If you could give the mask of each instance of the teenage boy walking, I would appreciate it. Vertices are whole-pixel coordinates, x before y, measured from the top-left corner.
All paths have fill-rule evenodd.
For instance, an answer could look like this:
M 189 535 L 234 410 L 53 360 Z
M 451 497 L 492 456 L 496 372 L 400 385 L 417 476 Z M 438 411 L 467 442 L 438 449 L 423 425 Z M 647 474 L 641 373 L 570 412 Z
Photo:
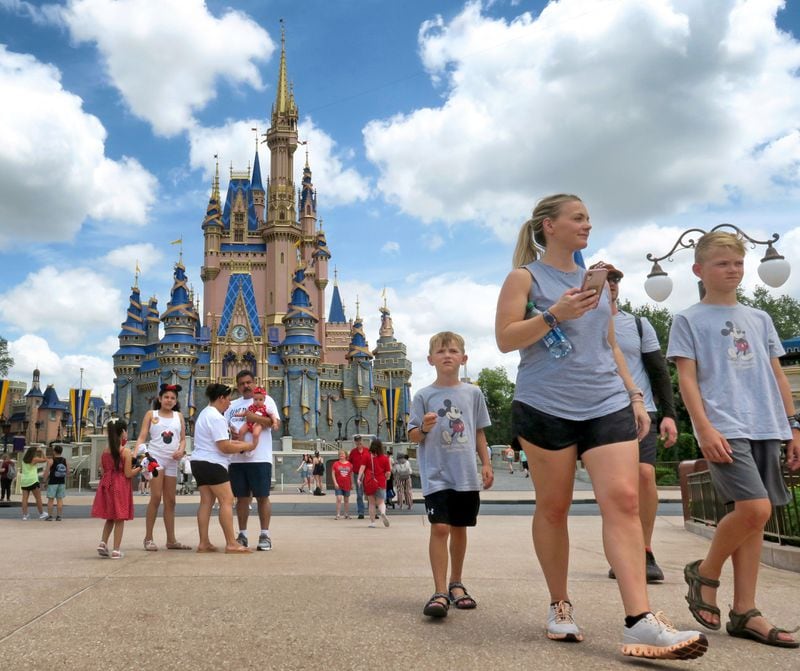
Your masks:
M 693 271 L 702 281 L 706 292 L 701 302 L 674 316 L 667 354 L 678 366 L 681 395 L 689 412 L 700 448 L 708 462 L 714 486 L 723 500 L 735 508 L 720 521 L 706 557 L 687 564 L 683 572 L 689 588 L 687 598 L 690 611 L 697 621 L 714 631 L 721 628 L 720 610 L 717 605 L 717 590 L 723 565 L 730 557 L 733 565 L 733 601 L 726 628 L 730 636 L 751 639 L 768 645 L 797 648 L 800 644 L 789 632 L 774 626 L 756 609 L 756 587 L 765 525 L 771 516 L 773 506 L 786 504 L 790 498 L 781 473 L 781 441 L 787 441 L 787 464 L 791 470 L 800 469 L 800 425 L 795 414 L 790 385 L 778 361 L 784 351 L 769 315 L 739 303 L 735 294 L 743 275 L 745 248 L 741 238 L 725 232 L 711 232 L 697 241 Z

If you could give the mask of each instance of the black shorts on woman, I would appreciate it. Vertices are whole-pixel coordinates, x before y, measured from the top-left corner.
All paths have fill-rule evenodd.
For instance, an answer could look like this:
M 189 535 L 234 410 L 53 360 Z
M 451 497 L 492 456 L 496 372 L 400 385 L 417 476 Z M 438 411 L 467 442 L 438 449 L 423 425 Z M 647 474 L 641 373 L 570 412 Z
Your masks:
M 637 440 L 637 430 L 632 405 L 596 418 L 581 420 L 574 420 L 562 418 L 540 411 L 520 401 L 512 401 L 512 446 L 516 451 L 521 448 L 519 438 L 547 451 L 559 451 L 576 445 L 578 459 L 588 450 L 600 446 Z
M 228 469 L 219 464 L 211 462 L 198 460 L 191 463 L 192 472 L 197 486 L 216 486 L 230 481 Z

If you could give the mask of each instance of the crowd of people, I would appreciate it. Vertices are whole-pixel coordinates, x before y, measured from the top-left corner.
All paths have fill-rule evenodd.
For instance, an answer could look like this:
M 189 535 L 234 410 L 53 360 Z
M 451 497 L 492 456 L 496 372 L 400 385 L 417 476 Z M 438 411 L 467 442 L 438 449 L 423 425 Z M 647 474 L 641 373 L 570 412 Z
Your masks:
M 603 522 L 603 548 L 622 601 L 622 653 L 634 657 L 688 660 L 704 655 L 709 641 L 701 631 L 677 629 L 650 604 L 646 583 L 665 579 L 653 552 L 653 532 L 658 502 L 654 468 L 658 443 L 669 449 L 677 440 L 675 403 L 668 367 L 652 324 L 618 308 L 619 289 L 624 273 L 610 263 L 599 262 L 587 270 L 576 262 L 576 253 L 586 248 L 592 226 L 586 205 L 576 195 L 560 194 L 541 199 L 520 231 L 511 269 L 498 297 L 495 327 L 496 343 L 502 352 L 519 351 L 520 358 L 511 413 L 512 445 L 501 455 L 511 474 L 518 456 L 537 493 L 532 525 L 533 546 L 550 594 L 545 616 L 546 637 L 557 642 L 583 641 L 570 588 L 568 519 L 577 459 L 589 473 Z M 680 392 L 718 493 L 733 509 L 719 524 L 706 557 L 685 564 L 688 610 L 703 627 L 716 631 L 722 624 L 716 594 L 723 565 L 731 558 L 734 577 L 733 601 L 725 628 L 730 635 L 780 647 L 800 647 L 792 632 L 772 625 L 756 607 L 756 588 L 764 527 L 775 506 L 787 503 L 789 495 L 781 474 L 782 443 L 786 443 L 786 463 L 791 470 L 800 470 L 800 427 L 788 382 L 778 360 L 784 350 L 767 314 L 740 304 L 735 293 L 742 279 L 745 247 L 737 236 L 714 231 L 697 240 L 693 270 L 706 291 L 699 303 L 675 315 L 666 352 L 678 369 Z M 144 417 L 134 450 L 128 449 L 126 422 L 114 419 L 108 426 L 108 445 L 101 456 L 102 474 L 91 515 L 105 520 L 97 554 L 120 560 L 124 522 L 133 518 L 132 477 L 149 472 L 150 494 L 142 547 L 151 553 L 160 549 L 154 535 L 159 510 L 163 510 L 166 550 L 190 550 L 175 537 L 175 496 L 178 474 L 190 473 L 199 491 L 197 553 L 217 552 L 208 531 L 215 504 L 227 554 L 250 555 L 248 519 L 255 498 L 259 528 L 256 550 L 271 551 L 272 430 L 281 427 L 277 406 L 246 370 L 236 375 L 237 399 L 228 385 L 213 383 L 207 389 L 208 405 L 196 419 L 193 452 L 187 458 L 185 424 L 178 405 L 179 385 L 162 385 L 152 410 Z M 479 605 L 463 582 L 468 529 L 477 525 L 481 490 L 493 487 L 494 473 L 485 430 L 492 422 L 480 387 L 460 381 L 459 370 L 467 362 L 466 345 L 461 335 L 446 330 L 430 338 L 428 358 L 436 379 L 413 396 L 408 439 L 417 444 L 417 461 L 429 530 L 428 551 L 434 590 L 421 610 L 427 618 L 445 619 L 451 607 L 470 611 Z M 336 520 L 351 518 L 350 497 L 355 492 L 355 517 L 390 527 L 387 506 L 413 507 L 412 468 L 405 453 L 392 460 L 380 440 L 356 435 L 351 452 L 341 450 L 331 468 Z M 1 462 L 2 496 L 8 497 L 8 478 L 20 477 L 25 520 L 32 495 L 41 519 L 61 519 L 67 464 L 58 451 L 48 459 L 34 446 L 26 450 L 19 475 L 7 459 Z M 325 493 L 325 460 L 317 451 L 301 458 L 299 492 Z M 44 512 L 37 466 L 46 463 L 48 511 Z

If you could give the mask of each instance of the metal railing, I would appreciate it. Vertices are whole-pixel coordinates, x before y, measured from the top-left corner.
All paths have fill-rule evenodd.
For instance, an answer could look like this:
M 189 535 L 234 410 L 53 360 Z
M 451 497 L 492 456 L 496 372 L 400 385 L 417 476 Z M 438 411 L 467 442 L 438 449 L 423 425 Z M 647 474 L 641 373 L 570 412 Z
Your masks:
M 688 501 L 684 501 L 686 518 L 709 526 L 716 526 L 719 522 L 732 508 L 732 504 L 726 504 L 720 500 L 712 483 L 710 472 L 706 470 L 698 470 L 686 474 L 686 485 L 683 496 L 688 496 Z M 784 478 L 792 498 L 787 505 L 773 508 L 773 513 L 765 528 L 764 535 L 765 540 L 776 542 L 782 545 L 800 546 L 800 473 L 791 473 L 785 470 Z

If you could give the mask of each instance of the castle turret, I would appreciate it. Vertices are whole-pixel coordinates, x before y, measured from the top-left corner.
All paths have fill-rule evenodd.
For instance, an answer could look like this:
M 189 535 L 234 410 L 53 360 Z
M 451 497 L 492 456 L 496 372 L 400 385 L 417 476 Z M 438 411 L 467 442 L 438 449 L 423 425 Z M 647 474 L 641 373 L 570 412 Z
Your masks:
M 179 384 L 184 388 L 178 398 L 185 407 L 187 401 L 188 383 L 192 376 L 192 372 L 197 359 L 196 323 L 198 319 L 188 288 L 184 265 L 180 261 L 175 265 L 174 281 L 170 296 L 170 300 L 161 316 L 161 320 L 164 325 L 164 335 L 158 344 L 157 353 L 158 364 L 161 370 L 161 381 Z
M 338 285 L 338 272 L 334 268 L 334 281 L 331 301 L 327 319 L 324 325 L 325 329 L 324 353 L 326 361 L 335 364 L 345 364 L 347 360 L 347 354 L 349 349 L 352 324 L 347 320 Z
M 224 228 L 222 222 L 222 216 L 219 187 L 219 164 L 217 160 L 211 194 L 202 226 L 204 237 L 204 263 L 200 275 L 203 282 L 214 280 L 220 272 L 219 259 Z
M 114 381 L 115 389 L 114 395 L 115 403 L 114 411 L 118 416 L 130 418 L 132 410 L 133 396 L 133 381 L 139 372 L 146 355 L 147 335 L 138 284 L 138 272 L 131 290 L 126 318 L 119 333 L 119 348 L 113 356 L 114 371 L 116 376 Z
M 287 313 L 283 320 L 285 336 L 279 348 L 285 368 L 284 391 L 284 407 L 285 421 L 292 436 L 316 437 L 318 433 L 319 405 L 319 381 L 317 371 L 320 359 L 321 347 L 316 335 L 317 318 L 313 311 L 308 292 L 305 287 L 305 265 L 300 264 L 295 272 L 292 285 L 292 296 Z
M 380 395 L 382 420 L 385 424 L 389 441 L 405 440 L 407 435 L 407 423 L 410 412 L 410 379 L 412 372 L 411 362 L 408 360 L 406 346 L 395 338 L 391 314 L 384 295 L 384 305 L 380 308 L 381 323 L 377 345 L 374 351 L 374 376 L 375 386 Z
M 251 180 L 251 192 L 254 211 L 259 228 L 263 226 L 265 219 L 265 191 L 262 182 L 260 163 L 258 149 L 258 139 L 256 139 L 256 148 Z
M 346 357 L 350 365 L 352 380 L 351 392 L 354 405 L 361 414 L 368 406 L 373 387 L 372 370 L 370 363 L 373 356 L 369 349 L 363 327 L 363 321 L 359 313 L 359 304 L 357 300 L 356 316 L 352 326 L 350 343 Z
M 272 108 L 271 125 L 267 133 L 267 142 L 270 152 L 270 177 L 268 185 L 266 219 L 263 235 L 266 246 L 266 265 L 271 271 L 267 280 L 266 311 L 266 327 L 282 327 L 287 299 L 290 293 L 289 281 L 297 254 L 296 250 L 302 242 L 302 230 L 298 223 L 295 208 L 293 173 L 293 159 L 298 143 L 297 121 L 298 110 L 288 84 L 286 63 L 285 34 L 282 29 L 280 68 L 275 101 Z

